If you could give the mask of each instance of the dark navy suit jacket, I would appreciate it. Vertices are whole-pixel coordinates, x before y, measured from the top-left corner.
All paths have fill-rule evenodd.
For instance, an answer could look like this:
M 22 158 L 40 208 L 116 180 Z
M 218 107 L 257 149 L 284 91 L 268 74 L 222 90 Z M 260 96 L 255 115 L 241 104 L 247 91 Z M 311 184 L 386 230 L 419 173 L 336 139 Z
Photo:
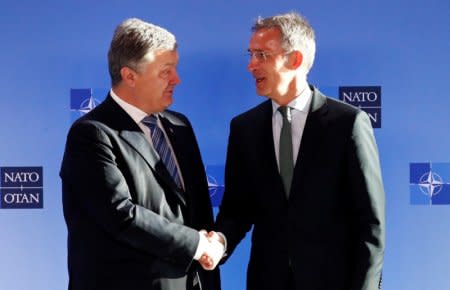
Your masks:
M 313 94 L 295 167 L 290 194 L 288 199 L 277 167 L 272 130 L 272 101 L 267 101 L 233 119 L 231 123 L 226 165 L 225 191 L 215 228 L 227 237 L 229 255 L 253 225 L 251 255 L 248 267 L 247 290 L 264 290 L 285 289 L 290 270 L 293 274 L 296 290 L 378 290 L 383 261 L 385 228 L 384 223 L 384 194 L 378 154 L 369 118 L 363 111 L 338 101 L 326 97 L 315 88 L 311 87 Z
M 186 117 L 176 112 L 164 111 L 161 120 L 176 155 L 185 186 L 185 192 L 179 191 L 137 124 L 109 95 L 104 102 L 74 123 L 68 135 L 60 175 L 62 179 L 64 214 L 68 230 L 69 290 L 107 289 L 112 290 L 151 290 L 186 290 L 193 284 L 193 277 L 198 275 L 204 290 L 220 289 L 219 272 L 205 272 L 193 258 L 199 240 L 198 229 L 212 229 L 213 217 L 204 168 L 192 127 Z

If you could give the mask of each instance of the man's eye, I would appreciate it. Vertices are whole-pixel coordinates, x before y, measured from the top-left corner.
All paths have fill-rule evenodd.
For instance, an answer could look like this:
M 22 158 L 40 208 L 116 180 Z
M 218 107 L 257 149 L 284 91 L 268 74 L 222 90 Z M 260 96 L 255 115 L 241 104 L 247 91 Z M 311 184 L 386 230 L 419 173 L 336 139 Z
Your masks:
M 161 77 L 165 77 L 169 76 L 170 72 L 170 70 L 168 69 L 161 71 L 160 75 Z

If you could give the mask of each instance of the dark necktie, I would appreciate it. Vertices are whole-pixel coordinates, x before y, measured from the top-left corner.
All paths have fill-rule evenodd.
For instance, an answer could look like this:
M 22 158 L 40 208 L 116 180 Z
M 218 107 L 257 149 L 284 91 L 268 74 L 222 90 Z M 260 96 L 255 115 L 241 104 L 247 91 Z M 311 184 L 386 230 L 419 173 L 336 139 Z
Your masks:
M 279 157 L 280 173 L 283 183 L 286 195 L 289 198 L 290 191 L 292 180 L 294 168 L 293 155 L 292 136 L 291 125 L 291 108 L 284 106 L 280 106 L 278 109 L 282 115 L 283 119 L 283 123 L 280 135 L 279 150 Z
M 150 129 L 150 133 L 153 144 L 153 146 L 159 155 L 170 175 L 178 188 L 182 189 L 182 185 L 180 175 L 178 171 L 173 153 L 167 141 L 163 131 L 157 124 L 157 117 L 153 114 L 146 117 L 141 122 L 146 125 Z

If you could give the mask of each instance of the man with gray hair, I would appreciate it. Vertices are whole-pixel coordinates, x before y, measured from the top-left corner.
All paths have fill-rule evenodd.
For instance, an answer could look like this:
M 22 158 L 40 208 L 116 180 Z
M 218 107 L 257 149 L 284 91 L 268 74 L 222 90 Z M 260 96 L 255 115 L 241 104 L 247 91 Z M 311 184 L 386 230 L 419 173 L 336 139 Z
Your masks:
M 104 101 L 97 107 L 74 123 L 69 132 L 60 173 L 62 180 L 64 214 L 68 230 L 69 290 L 189 290 L 193 289 L 220 290 L 219 271 L 207 272 L 201 267 L 202 258 L 218 261 L 224 250 L 223 245 L 206 237 L 206 231 L 213 228 L 213 217 L 204 168 L 192 126 L 184 115 L 166 109 L 172 104 L 174 88 L 180 81 L 176 69 L 178 61 L 177 45 L 174 35 L 162 28 L 138 19 L 128 19 L 117 27 L 110 46 L 108 57 L 112 88 Z
M 257 94 L 270 99 L 231 120 L 225 175 L 225 191 L 216 223 L 216 232 L 210 232 L 209 236 L 227 245 L 226 252 L 229 256 L 253 225 L 251 254 L 247 274 L 247 290 L 374 290 L 379 288 L 383 261 L 385 226 L 385 198 L 377 149 L 370 121 L 366 113 L 356 108 L 325 96 L 316 88 L 307 84 L 307 76 L 314 62 L 315 42 L 313 29 L 304 18 L 294 12 L 267 18 L 259 18 L 252 29 L 253 34 L 250 40 L 248 69 L 254 78 Z

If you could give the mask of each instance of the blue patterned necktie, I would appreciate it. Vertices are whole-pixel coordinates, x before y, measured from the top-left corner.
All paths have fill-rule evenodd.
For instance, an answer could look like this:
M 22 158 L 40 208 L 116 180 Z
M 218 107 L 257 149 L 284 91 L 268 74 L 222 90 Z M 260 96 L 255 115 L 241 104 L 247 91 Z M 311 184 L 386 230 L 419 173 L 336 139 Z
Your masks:
M 167 141 L 164 133 L 161 128 L 157 124 L 157 117 L 153 114 L 146 117 L 141 122 L 146 125 L 150 129 L 150 133 L 153 144 L 153 146 L 159 155 L 170 175 L 175 183 L 179 189 L 183 188 L 178 170 L 173 153 Z

